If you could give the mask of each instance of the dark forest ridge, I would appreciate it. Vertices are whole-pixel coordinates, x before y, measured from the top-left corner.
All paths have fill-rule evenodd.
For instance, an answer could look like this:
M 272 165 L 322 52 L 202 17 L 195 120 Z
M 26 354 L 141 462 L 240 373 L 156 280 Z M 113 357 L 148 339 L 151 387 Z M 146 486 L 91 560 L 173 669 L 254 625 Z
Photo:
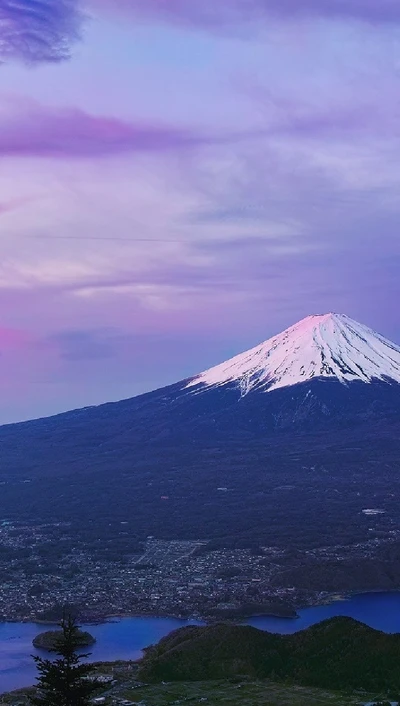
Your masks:
M 400 678 L 398 666 L 400 655 L 400 634 L 386 635 L 350 618 L 337 617 L 320 623 L 306 630 L 290 636 L 281 636 L 242 626 L 217 625 L 206 627 L 186 627 L 176 631 L 161 640 L 159 644 L 147 650 L 141 664 L 138 676 L 146 681 L 156 682 L 167 681 L 196 681 L 231 678 L 241 674 L 253 678 L 270 678 L 298 684 L 331 689 L 400 690 Z

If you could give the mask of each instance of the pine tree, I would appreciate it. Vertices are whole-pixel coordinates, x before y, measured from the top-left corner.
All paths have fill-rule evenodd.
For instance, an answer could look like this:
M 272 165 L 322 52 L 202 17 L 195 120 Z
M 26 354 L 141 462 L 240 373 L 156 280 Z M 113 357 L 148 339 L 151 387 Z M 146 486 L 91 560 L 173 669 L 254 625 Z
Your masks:
M 90 654 L 77 654 L 81 644 L 81 640 L 78 626 L 75 619 L 70 616 L 62 617 L 61 626 L 62 633 L 56 647 L 50 651 L 55 653 L 57 657 L 54 661 L 35 656 L 34 659 L 38 668 L 37 687 L 37 694 L 29 699 L 33 706 L 87 706 L 90 702 L 90 697 L 98 687 L 96 681 L 87 678 L 93 675 L 93 668 L 90 664 L 82 663 L 83 659 L 87 658 Z

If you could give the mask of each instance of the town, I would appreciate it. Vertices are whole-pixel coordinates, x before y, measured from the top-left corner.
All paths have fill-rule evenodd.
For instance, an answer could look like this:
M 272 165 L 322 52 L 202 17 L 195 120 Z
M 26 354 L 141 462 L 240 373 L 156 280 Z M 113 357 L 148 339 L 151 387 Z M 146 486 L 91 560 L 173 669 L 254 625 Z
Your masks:
M 295 617 L 297 608 L 326 601 L 332 593 L 390 587 L 386 569 L 399 553 L 399 534 L 396 530 L 388 537 L 356 545 L 336 546 L 300 551 L 267 546 L 256 549 L 211 549 L 205 541 L 162 541 L 150 536 L 144 543 L 142 552 L 116 559 L 94 556 L 82 545 L 74 546 L 71 527 L 63 525 L 26 525 L 4 521 L 0 528 L 0 569 L 3 579 L 0 589 L 0 619 L 10 621 L 56 621 L 63 606 L 74 606 L 80 619 L 87 622 L 100 622 L 108 617 L 129 616 L 171 616 L 209 620 L 224 618 L 238 619 L 261 613 Z M 375 564 L 379 554 L 381 565 L 381 578 L 373 568 Z M 346 569 L 344 584 L 340 571 Z M 53 541 L 58 532 L 60 541 Z

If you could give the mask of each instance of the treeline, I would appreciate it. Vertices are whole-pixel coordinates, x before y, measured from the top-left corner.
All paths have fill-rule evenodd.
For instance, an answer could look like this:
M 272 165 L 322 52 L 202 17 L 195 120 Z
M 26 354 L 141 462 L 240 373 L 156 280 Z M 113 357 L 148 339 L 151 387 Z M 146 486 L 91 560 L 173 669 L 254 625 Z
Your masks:
M 250 627 L 226 625 L 218 625 L 206 627 L 187 627 L 172 633 L 155 646 L 148 649 L 141 665 L 139 678 L 151 682 L 170 681 L 195 681 L 230 678 L 240 675 L 255 678 L 264 678 L 335 690 L 362 689 L 369 691 L 390 690 L 394 693 L 400 693 L 400 635 L 388 635 L 372 629 L 350 618 L 333 618 L 294 635 L 284 636 L 267 633 Z

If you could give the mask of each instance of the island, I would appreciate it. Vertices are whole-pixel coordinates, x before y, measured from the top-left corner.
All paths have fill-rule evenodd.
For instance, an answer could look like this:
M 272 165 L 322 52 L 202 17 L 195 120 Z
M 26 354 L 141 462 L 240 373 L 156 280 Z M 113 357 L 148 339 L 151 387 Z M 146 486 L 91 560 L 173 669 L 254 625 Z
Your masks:
M 63 638 L 63 634 L 61 630 L 57 630 L 53 631 L 42 632 L 33 639 L 32 643 L 35 648 L 50 651 L 54 651 L 60 643 Z M 79 638 L 82 648 L 89 647 L 95 644 L 96 640 L 89 632 L 83 631 L 79 631 Z

